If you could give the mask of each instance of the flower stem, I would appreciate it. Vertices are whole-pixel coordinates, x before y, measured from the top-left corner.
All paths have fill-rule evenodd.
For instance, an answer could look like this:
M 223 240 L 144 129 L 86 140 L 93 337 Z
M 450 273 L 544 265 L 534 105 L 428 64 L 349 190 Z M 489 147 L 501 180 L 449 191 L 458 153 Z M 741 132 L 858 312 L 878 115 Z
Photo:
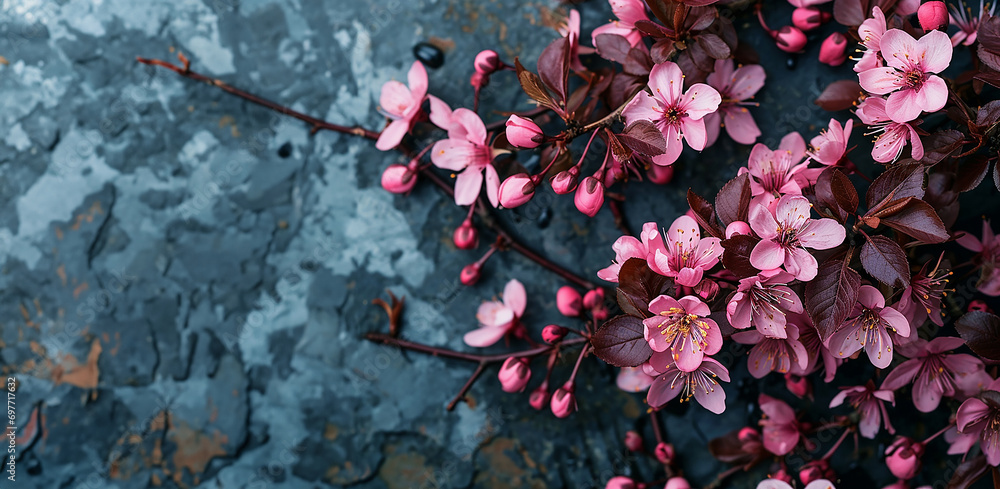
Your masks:
M 944 433 L 956 424 L 952 422 L 937 432 L 933 434 L 921 443 L 925 445 L 937 437 Z
M 822 460 L 829 460 L 835 452 L 851 432 L 855 430 L 852 428 L 847 428 L 836 442 L 822 458 Z
M 573 370 L 568 381 L 570 383 L 574 383 L 578 372 L 584 358 L 588 352 L 590 345 L 588 342 L 581 350 Z

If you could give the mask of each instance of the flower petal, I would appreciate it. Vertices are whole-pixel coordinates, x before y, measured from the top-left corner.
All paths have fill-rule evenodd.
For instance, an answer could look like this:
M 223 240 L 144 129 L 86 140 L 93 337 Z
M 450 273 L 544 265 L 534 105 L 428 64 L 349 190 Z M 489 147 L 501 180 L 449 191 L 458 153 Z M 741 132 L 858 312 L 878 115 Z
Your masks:
M 761 134 L 761 132 L 754 119 L 747 108 L 743 107 L 732 107 L 724 110 L 723 124 L 728 135 L 735 141 L 742 144 L 753 144 Z M 706 117 L 706 121 L 710 118 Z
M 672 103 L 676 102 L 681 96 L 683 88 L 683 73 L 677 64 L 672 62 L 667 62 L 654 65 L 650 73 L 648 85 L 652 92 L 654 97 L 663 102 Z
M 687 114 L 688 118 L 695 120 L 699 120 L 708 114 L 716 111 L 721 103 L 721 96 L 716 89 L 706 84 L 700 83 L 694 84 L 682 95 L 678 104 Z
M 659 407 L 674 399 L 679 395 L 686 384 L 683 378 L 679 378 L 682 374 L 676 370 L 673 372 L 667 373 L 656 378 L 650 386 L 647 396 L 647 403 L 653 407 Z
M 786 260 L 786 250 L 780 245 L 774 241 L 764 239 L 756 244 L 754 248 L 751 252 L 750 259 L 751 265 L 761 270 L 770 270 L 780 267 Z
M 909 122 L 920 116 L 921 112 L 921 106 L 918 100 L 918 92 L 912 89 L 906 88 L 889 94 L 886 104 L 886 110 L 888 115 L 894 122 L 901 123 Z
M 889 67 L 879 67 L 863 71 L 858 74 L 859 78 L 859 82 L 863 89 L 873 94 L 882 95 L 895 91 L 903 86 L 899 71 Z
M 915 103 L 926 112 L 935 112 L 943 108 L 948 99 L 948 88 L 944 81 L 938 76 L 930 75 L 918 91 L 916 90 Z
M 693 149 L 700 151 L 706 147 L 707 141 L 707 132 L 704 120 L 693 120 L 689 118 L 683 118 L 681 122 L 683 136 L 688 145 Z
M 454 190 L 454 197 L 457 205 L 470 205 L 474 203 L 479 196 L 483 180 L 483 174 L 479 169 L 473 168 L 469 168 L 459 173 L 456 179 Z
M 399 144 L 410 129 L 410 121 L 405 119 L 400 119 L 392 122 L 381 132 L 376 142 L 376 148 L 382 151 L 387 151 L 392 149 Z
M 709 386 L 707 391 L 700 388 L 695 388 L 694 397 L 705 409 L 715 414 L 720 414 L 725 411 L 726 406 L 725 403 L 726 397 L 725 392 L 720 384 L 713 384 Z
M 921 55 L 920 64 L 926 73 L 938 73 L 945 70 L 950 64 L 952 60 L 953 50 L 951 41 L 945 32 L 934 30 L 922 36 L 916 43 L 919 55 Z
M 463 340 L 467 345 L 475 347 L 485 347 L 493 345 L 503 337 L 506 332 L 506 328 L 494 327 L 483 327 L 469 332 L 464 335 Z
M 512 310 L 515 315 L 519 317 L 523 315 L 526 307 L 526 292 L 522 283 L 515 279 L 511 279 L 505 286 L 503 294 L 503 300 L 505 305 Z
M 797 236 L 802 246 L 814 249 L 821 250 L 829 249 L 840 245 L 846 237 L 846 231 L 845 227 L 833 219 L 827 218 L 811 219 Z
M 755 206 L 751 205 L 749 216 L 749 225 L 756 234 L 765 240 L 773 239 L 777 237 L 778 224 L 770 210 L 766 207 L 762 205 Z

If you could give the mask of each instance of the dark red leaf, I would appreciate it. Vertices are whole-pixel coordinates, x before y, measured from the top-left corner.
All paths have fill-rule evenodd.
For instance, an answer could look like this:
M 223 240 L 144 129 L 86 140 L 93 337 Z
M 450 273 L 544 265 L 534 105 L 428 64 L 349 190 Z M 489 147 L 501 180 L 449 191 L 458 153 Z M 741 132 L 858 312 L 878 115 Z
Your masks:
M 860 260 L 865 270 L 873 277 L 885 284 L 895 287 L 909 287 L 911 275 L 908 261 L 904 251 L 896 242 L 883 236 L 870 236 L 861 249 Z
M 517 58 L 515 58 L 515 66 L 519 81 L 526 94 L 541 105 L 559 112 L 561 110 L 545 89 L 539 77 L 522 66 Z
M 669 39 L 661 39 L 658 41 L 654 42 L 652 47 L 649 48 L 649 55 L 653 60 L 653 62 L 658 64 L 665 63 L 671 59 L 676 51 L 674 46 L 674 42 Z
M 749 177 L 747 172 L 732 179 L 724 185 L 718 194 L 715 201 L 715 207 L 722 224 L 726 226 L 735 221 L 742 221 L 746 222 L 752 193 L 750 186 Z
M 859 83 L 855 80 L 840 80 L 831 83 L 814 102 L 818 106 L 827 111 L 837 111 L 849 109 L 853 107 L 863 92 Z M 836 0 L 839 1 L 858 1 L 856 0 Z
M 960 170 L 956 172 L 955 178 L 955 182 L 953 190 L 957 192 L 966 192 L 975 189 L 985 178 L 989 170 L 989 158 L 984 155 L 974 155 L 966 160 L 962 165 Z
M 956 321 L 955 328 L 971 349 L 976 353 L 985 358 L 1000 361 L 1000 317 L 984 311 L 973 311 L 967 313 Z
M 917 165 L 897 165 L 885 171 L 875 179 L 868 189 L 866 197 L 866 204 L 871 210 L 880 206 L 907 197 L 923 198 L 924 194 L 924 167 Z
M 921 200 L 913 198 L 903 208 L 889 215 L 881 217 L 881 222 L 895 230 L 926 243 L 940 243 L 948 240 L 950 236 L 944 224 L 932 206 Z
M 821 265 L 815 279 L 807 283 L 805 287 L 805 307 L 823 341 L 827 340 L 844 322 L 856 303 L 858 290 L 861 285 L 861 276 L 849 266 L 852 253 L 848 252 L 845 256 L 832 258 Z
M 689 205 L 692 210 L 699 225 L 706 230 L 713 236 L 721 239 L 724 238 L 724 232 L 718 225 L 715 215 L 715 210 L 711 203 L 704 198 L 694 192 L 689 187 L 687 198 Z
M 627 54 L 632 48 L 628 40 L 621 36 L 612 34 L 599 34 L 595 39 L 595 46 L 600 56 L 608 60 L 624 64 Z
M 668 293 L 673 284 L 671 280 L 651 270 L 644 259 L 630 258 L 619 269 L 619 286 L 616 292 L 619 305 L 626 314 L 642 318 L 647 318 L 653 316 L 648 310 L 648 304 L 657 296 Z
M 649 359 L 653 352 L 644 337 L 644 326 L 641 319 L 633 316 L 621 315 L 613 318 L 604 323 L 593 335 L 591 339 L 595 355 L 609 364 L 619 367 L 635 367 L 641 365 Z
M 981 454 L 960 464 L 949 481 L 945 489 L 969 489 L 976 482 L 984 476 L 990 467 L 986 460 L 986 456 Z
M 567 96 L 567 91 L 570 51 L 568 38 L 560 37 L 548 45 L 540 55 L 537 63 L 540 77 L 543 83 L 556 94 L 561 101 L 565 103 Z
M 619 140 L 618 136 L 608 131 L 608 142 L 611 152 L 618 161 L 626 161 L 632 158 L 633 154 L 632 150 L 624 146 L 621 140 Z
M 651 11 L 658 20 L 666 25 L 672 24 L 674 10 L 667 0 L 645 0 Z M 640 21 L 635 23 L 636 27 L 642 22 L 647 22 L 645 21 Z
M 640 20 L 634 23 L 635 28 L 641 32 L 656 39 L 663 38 L 673 33 L 674 31 L 652 21 Z
M 833 8 L 834 17 L 837 22 L 845 26 L 858 26 L 868 18 L 869 12 L 867 8 L 868 3 L 861 0 L 835 0 Z
M 1000 122 L 1000 100 L 995 100 L 990 102 L 989 102 L 978 109 L 976 117 L 976 125 L 982 127 L 992 126 Z
M 642 49 L 632 48 L 634 49 L 629 50 L 626 56 L 626 59 L 623 65 L 623 70 L 627 73 L 638 76 L 648 76 L 653 66 L 653 63 L 649 55 Z
M 697 41 L 709 56 L 715 59 L 726 59 L 730 57 L 731 51 L 728 45 L 717 35 L 708 33 L 703 33 L 695 37 Z
M 938 131 L 922 138 L 922 143 L 925 151 L 923 157 L 919 160 L 915 160 L 911 158 L 905 158 L 898 161 L 896 165 L 910 165 L 916 163 L 927 166 L 932 166 L 944 160 L 952 154 L 961 149 L 965 141 L 962 132 L 950 129 L 948 130 Z
M 662 133 L 654 124 L 648 121 L 640 120 L 629 125 L 618 137 L 622 143 L 634 151 L 647 156 L 656 156 L 665 153 L 666 149 L 666 141 Z
M 856 212 L 859 204 L 859 199 L 856 189 L 847 176 L 838 169 L 832 167 L 823 171 L 818 178 L 815 187 L 816 196 L 819 203 L 832 211 L 842 224 L 849 215 Z
M 753 459 L 753 455 L 743 450 L 744 443 L 739 439 L 739 434 L 740 430 L 735 430 L 722 436 L 710 440 L 708 444 L 708 448 L 712 456 L 723 463 L 744 465 Z
M 746 235 L 733 235 L 732 238 L 721 241 L 724 251 L 722 257 L 723 266 L 739 278 L 744 278 L 756 275 L 759 271 L 750 262 L 749 257 L 753 249 L 759 241 L 759 239 Z
M 993 71 L 983 71 L 974 76 L 974 79 L 988 84 L 995 87 L 1000 88 L 1000 73 Z M 991 54 L 990 56 L 995 56 Z
M 690 11 L 687 22 L 691 24 L 688 29 L 695 32 L 707 29 L 717 18 L 718 12 L 715 8 L 695 8 Z

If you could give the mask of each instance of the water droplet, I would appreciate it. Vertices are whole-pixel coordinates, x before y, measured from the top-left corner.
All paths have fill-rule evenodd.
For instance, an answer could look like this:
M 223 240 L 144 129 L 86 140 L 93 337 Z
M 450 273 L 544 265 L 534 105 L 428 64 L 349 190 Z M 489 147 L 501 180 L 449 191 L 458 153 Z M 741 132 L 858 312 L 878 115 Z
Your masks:
M 445 61 L 445 57 L 443 51 L 438 47 L 426 42 L 417 43 L 413 48 L 413 53 L 416 58 L 429 68 L 435 69 L 441 67 Z

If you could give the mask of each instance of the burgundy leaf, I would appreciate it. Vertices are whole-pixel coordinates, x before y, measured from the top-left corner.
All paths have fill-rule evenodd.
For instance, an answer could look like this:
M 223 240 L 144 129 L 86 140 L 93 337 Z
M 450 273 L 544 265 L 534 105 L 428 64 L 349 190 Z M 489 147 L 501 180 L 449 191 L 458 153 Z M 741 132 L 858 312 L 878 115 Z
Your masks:
M 621 315 L 613 318 L 604 323 L 591 337 L 595 355 L 609 364 L 619 367 L 635 367 L 641 365 L 649 359 L 653 352 L 644 336 L 644 326 L 641 319 L 633 316 Z
M 652 270 L 644 259 L 636 258 L 629 258 L 621 267 L 619 271 L 619 286 L 617 290 L 617 297 L 619 305 L 626 314 L 642 318 L 647 318 L 653 316 L 648 310 L 648 304 L 658 296 L 668 293 L 672 285 L 672 281 L 668 278 L 658 274 Z
M 723 266 L 739 278 L 746 278 L 757 274 L 759 270 L 751 264 L 749 258 L 753 249 L 760 240 L 751 236 L 737 234 L 728 239 L 721 241 L 724 251 L 722 257 Z
M 707 29 L 716 20 L 718 12 L 715 8 L 693 8 L 689 14 L 689 18 L 690 25 L 689 30 L 695 32 Z M 690 20 L 692 17 L 694 20 Z
M 688 203 L 694 214 L 695 219 L 701 227 L 707 230 L 713 237 L 724 238 L 724 233 L 718 225 L 715 215 L 715 211 L 711 203 L 704 198 L 694 192 L 689 188 L 687 195 Z
M 993 360 L 1000 361 L 1000 317 L 984 311 L 973 311 L 967 313 L 957 320 L 955 324 L 956 330 L 974 352 L 985 358 Z
M 869 188 L 866 197 L 866 204 L 871 210 L 888 203 L 907 197 L 923 198 L 924 194 L 924 167 L 917 165 L 896 165 L 884 172 L 875 179 Z
M 1000 73 L 993 71 L 982 71 L 975 75 L 974 79 L 988 84 L 995 87 L 1000 88 Z M 988 56 L 993 56 L 999 60 L 996 62 L 1000 65 L 1000 57 L 995 57 L 996 56 L 991 54 Z M 980 47 L 980 53 L 984 52 Z
M 1000 122 L 1000 100 L 994 100 L 980 107 L 977 112 L 976 121 L 976 125 L 982 127 L 992 126 Z
M 985 455 L 981 455 L 965 461 L 958 466 L 945 489 L 969 489 L 976 482 L 984 476 L 990 467 L 987 462 Z
M 823 341 L 827 340 L 844 322 L 856 303 L 858 291 L 861 285 L 861 276 L 849 266 L 852 253 L 848 252 L 844 257 L 835 257 L 828 260 L 819 267 L 816 278 L 805 285 L 805 307 Z
M 660 64 L 670 60 L 676 51 L 674 46 L 674 42 L 668 39 L 663 39 L 654 43 L 650 49 L 650 56 L 654 63 Z
M 560 112 L 559 107 L 547 92 L 538 76 L 527 70 L 522 66 L 517 58 L 515 58 L 515 68 L 517 72 L 519 82 L 526 94 L 541 105 Z
M 607 130 L 609 148 L 617 161 L 626 161 L 632 158 L 633 154 L 632 150 L 624 146 L 622 141 L 614 134 Z
M 726 226 L 735 221 L 747 221 L 748 214 L 752 192 L 750 187 L 749 176 L 747 172 L 732 179 L 724 185 L 718 194 L 715 201 L 715 207 L 722 224 Z
M 927 166 L 932 166 L 944 160 L 953 153 L 961 149 L 965 141 L 962 133 L 956 130 L 950 129 L 948 130 L 938 131 L 921 139 L 924 147 L 924 156 L 918 161 L 911 158 L 900 159 L 897 165 L 909 165 L 914 163 L 918 163 Z
M 709 56 L 715 59 L 726 59 L 730 57 L 731 51 L 728 45 L 717 35 L 708 33 L 703 33 L 695 37 L 698 43 L 706 52 Z
M 932 206 L 921 200 L 914 198 L 896 212 L 881 218 L 881 222 L 895 230 L 926 243 L 940 243 L 948 240 L 950 236 L 944 224 Z
M 861 249 L 860 258 L 863 267 L 870 275 L 886 285 L 897 287 L 909 287 L 911 275 L 908 261 L 904 251 L 896 242 L 883 236 L 870 236 Z
M 815 187 L 815 191 L 818 202 L 835 213 L 841 223 L 845 222 L 849 215 L 856 212 L 859 204 L 859 198 L 856 189 L 847 176 L 837 168 L 832 167 L 823 171 L 818 178 Z
M 664 38 L 673 33 L 673 31 L 664 27 L 661 25 L 651 21 L 643 20 L 639 20 L 634 23 L 635 28 L 641 32 L 656 39 Z
M 954 190 L 956 192 L 965 192 L 970 191 L 978 187 L 985 178 L 989 170 L 989 158 L 984 155 L 974 155 L 964 162 L 960 170 L 956 172 Z
M 859 83 L 855 80 L 840 80 L 831 83 L 814 102 L 818 106 L 827 111 L 837 111 L 849 109 L 853 107 L 863 92 Z M 843 1 L 858 1 L 856 0 L 837 0 L 838 2 Z
M 983 20 L 979 25 L 977 32 L 977 39 L 982 47 L 995 52 L 1000 52 L 1000 17 L 993 16 Z
M 595 37 L 595 45 L 600 56 L 608 60 L 624 64 L 627 54 L 632 48 L 628 40 L 621 36 L 613 34 L 601 34 Z
M 712 456 L 723 463 L 744 465 L 753 459 L 753 455 L 743 450 L 744 443 L 739 438 L 740 430 L 735 430 L 727 434 L 710 440 L 708 444 L 708 448 Z
M 640 120 L 629 125 L 618 137 L 624 145 L 628 147 L 634 151 L 647 156 L 656 156 L 665 153 L 666 149 L 666 141 L 661 131 L 652 123 L 648 121 Z
M 646 3 L 655 17 L 663 23 L 668 25 L 672 23 L 674 10 L 667 0 L 645 0 Z M 637 27 L 640 22 L 647 22 L 645 21 L 640 21 L 635 23 Z
M 625 61 L 623 65 L 623 70 L 627 73 L 638 76 L 648 76 L 653 66 L 653 63 L 649 55 L 642 49 L 633 48 L 627 52 Z
M 567 98 L 567 89 L 569 66 L 569 60 L 570 52 L 568 39 L 564 37 L 560 37 L 548 45 L 543 51 L 539 57 L 538 64 L 539 75 L 544 84 L 556 94 L 561 101 L 565 102 Z
M 837 22 L 845 26 L 858 26 L 867 19 L 869 12 L 867 8 L 868 3 L 861 0 L 835 0 L 833 8 L 834 17 Z

